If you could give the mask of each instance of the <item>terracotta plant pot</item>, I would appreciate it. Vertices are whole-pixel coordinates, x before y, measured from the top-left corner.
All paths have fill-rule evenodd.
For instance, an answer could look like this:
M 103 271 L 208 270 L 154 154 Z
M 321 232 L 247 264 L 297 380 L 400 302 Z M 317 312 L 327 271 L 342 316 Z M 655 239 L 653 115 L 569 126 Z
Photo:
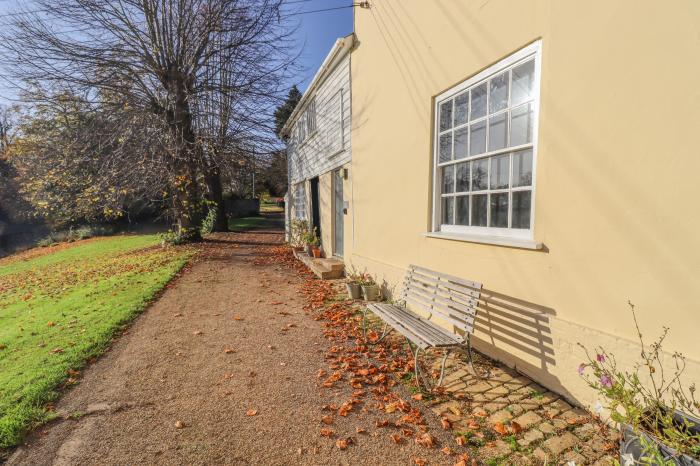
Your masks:
M 321 258 L 321 249 L 317 247 L 312 247 L 312 253 L 314 258 Z
M 363 296 L 366 301 L 375 301 L 379 300 L 380 296 L 380 289 L 378 285 L 374 284 L 375 285 L 362 285 L 361 287 Z
M 356 282 L 347 282 L 346 285 L 349 297 L 352 299 L 361 299 L 362 297 L 362 293 L 361 286 Z

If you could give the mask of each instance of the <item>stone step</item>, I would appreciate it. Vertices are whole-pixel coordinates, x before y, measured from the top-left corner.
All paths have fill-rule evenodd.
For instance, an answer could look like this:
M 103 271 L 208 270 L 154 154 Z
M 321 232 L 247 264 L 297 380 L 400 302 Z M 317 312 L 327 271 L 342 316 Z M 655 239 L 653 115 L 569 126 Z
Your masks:
M 294 251 L 295 257 L 302 262 L 317 276 L 322 279 L 336 279 L 344 276 L 344 264 L 341 260 L 333 258 L 314 258 L 302 251 Z

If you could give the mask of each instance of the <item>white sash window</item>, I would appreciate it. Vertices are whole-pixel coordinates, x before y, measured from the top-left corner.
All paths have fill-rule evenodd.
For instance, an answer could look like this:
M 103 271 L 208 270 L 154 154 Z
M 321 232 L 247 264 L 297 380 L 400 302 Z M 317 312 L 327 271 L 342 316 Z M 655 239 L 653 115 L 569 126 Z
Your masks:
M 536 42 L 440 95 L 435 100 L 435 117 L 433 231 L 527 238 L 531 239 L 534 222 L 534 202 L 537 123 L 539 106 L 540 42 Z

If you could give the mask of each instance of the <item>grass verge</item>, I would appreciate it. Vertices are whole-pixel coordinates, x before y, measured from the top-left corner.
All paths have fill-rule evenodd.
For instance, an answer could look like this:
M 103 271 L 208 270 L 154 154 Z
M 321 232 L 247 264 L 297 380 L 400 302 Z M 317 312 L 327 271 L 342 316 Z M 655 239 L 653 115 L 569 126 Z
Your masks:
M 233 218 L 229 219 L 229 229 L 233 231 L 244 231 L 256 228 L 263 226 L 266 221 L 266 218 L 262 216 L 251 216 L 253 217 Z
M 53 415 L 46 405 L 57 398 L 60 387 L 75 383 L 75 371 L 81 369 L 88 360 L 101 354 L 108 346 L 119 329 L 135 317 L 185 264 L 194 253 L 192 248 L 162 248 L 156 235 L 124 236 L 92 240 L 24 259 L 7 258 L 0 261 L 0 449 L 18 445 L 27 431 L 51 419 Z

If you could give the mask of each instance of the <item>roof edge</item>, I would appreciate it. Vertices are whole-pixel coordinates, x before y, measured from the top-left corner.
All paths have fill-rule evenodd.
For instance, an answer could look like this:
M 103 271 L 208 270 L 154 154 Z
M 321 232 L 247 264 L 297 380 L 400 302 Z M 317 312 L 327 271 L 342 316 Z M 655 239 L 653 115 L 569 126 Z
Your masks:
M 353 33 L 337 39 L 326 57 L 317 71 L 296 107 L 281 130 L 282 135 L 287 136 L 291 127 L 296 121 L 298 117 L 318 86 L 322 83 L 335 68 L 338 64 L 352 49 L 355 43 L 355 34 Z

